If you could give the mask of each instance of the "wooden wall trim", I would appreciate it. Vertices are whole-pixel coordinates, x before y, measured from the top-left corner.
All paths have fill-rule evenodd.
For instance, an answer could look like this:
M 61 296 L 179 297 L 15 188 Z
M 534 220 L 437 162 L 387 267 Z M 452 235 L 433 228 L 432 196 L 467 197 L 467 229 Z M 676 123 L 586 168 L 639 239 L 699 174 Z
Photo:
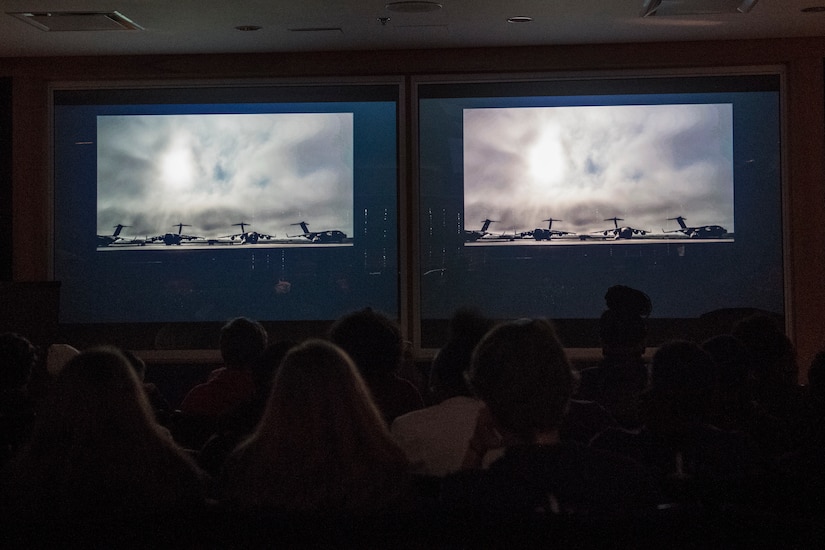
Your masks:
M 50 153 L 48 134 L 48 97 L 46 81 L 36 78 L 12 77 L 12 121 L 13 127 L 12 164 L 12 195 L 14 216 L 12 222 L 14 238 L 13 247 L 13 281 L 42 281 L 50 279 L 52 257 L 47 252 L 51 247 L 52 226 L 51 222 L 52 200 L 49 163 Z
M 786 239 L 786 271 L 788 295 L 788 331 L 795 343 L 802 382 L 807 382 L 807 370 L 815 353 L 825 348 L 825 283 L 825 238 L 820 224 L 825 220 L 825 75 L 823 71 L 824 57 L 795 59 L 788 64 L 787 93 L 788 184 L 785 191 Z
M 797 58 L 825 58 L 825 36 L 821 37 L 753 40 L 548 46 L 367 51 L 226 54 L 71 57 L 0 58 L 0 73 L 29 74 L 47 80 L 99 80 L 146 78 L 257 78 L 280 76 L 345 76 L 505 72 L 575 71 L 654 68 L 717 67 L 746 64 L 781 64 Z

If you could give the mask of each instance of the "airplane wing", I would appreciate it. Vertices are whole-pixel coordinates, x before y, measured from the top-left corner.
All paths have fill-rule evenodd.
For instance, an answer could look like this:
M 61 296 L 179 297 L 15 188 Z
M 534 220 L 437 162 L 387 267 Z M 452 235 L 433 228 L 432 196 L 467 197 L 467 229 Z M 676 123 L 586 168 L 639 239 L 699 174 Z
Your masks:
M 148 238 L 120 238 L 113 244 L 120 245 L 143 245 L 149 242 L 153 242 Z

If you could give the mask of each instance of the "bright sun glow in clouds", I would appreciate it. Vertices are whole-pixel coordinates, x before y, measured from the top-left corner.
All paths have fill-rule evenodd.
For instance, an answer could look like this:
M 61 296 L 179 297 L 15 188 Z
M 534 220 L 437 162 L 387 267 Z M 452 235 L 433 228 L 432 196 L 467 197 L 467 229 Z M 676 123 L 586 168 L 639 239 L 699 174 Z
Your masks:
M 169 151 L 162 156 L 161 163 L 161 178 L 168 188 L 178 190 L 188 187 L 193 181 L 194 171 L 191 152 L 186 149 L 177 147 Z
M 529 152 L 528 161 L 528 172 L 534 185 L 541 189 L 561 183 L 566 171 L 566 161 L 562 145 L 557 132 L 549 127 Z

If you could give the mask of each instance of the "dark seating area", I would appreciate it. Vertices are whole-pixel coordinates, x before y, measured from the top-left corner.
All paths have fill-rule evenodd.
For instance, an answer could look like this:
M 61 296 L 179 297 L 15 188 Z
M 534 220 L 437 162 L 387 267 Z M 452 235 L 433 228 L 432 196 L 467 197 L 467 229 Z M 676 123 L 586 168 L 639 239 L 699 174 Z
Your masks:
M 750 312 L 732 323 L 721 338 L 699 343 L 674 339 L 650 351 L 633 343 L 645 340 L 644 324 L 612 334 L 616 317 L 648 315 L 647 296 L 632 288 L 610 288 L 602 329 L 604 359 L 567 353 L 550 322 L 542 318 L 490 323 L 477 313 L 461 312 L 452 326 L 448 354 L 411 365 L 403 360 L 403 343 L 391 320 L 372 310 L 340 320 L 354 325 L 335 332 L 338 341 L 351 347 L 364 331 L 385 330 L 386 375 L 403 380 L 427 398 L 416 408 L 393 418 L 381 412 L 379 393 L 399 390 L 360 374 L 360 365 L 337 344 L 325 338 L 273 342 L 256 320 L 230 319 L 220 331 L 220 363 L 160 365 L 107 345 L 74 351 L 44 366 L 29 339 L 10 331 L 2 335 L 3 417 L 2 521 L 5 547 L 256 548 L 260 547 L 525 548 L 818 548 L 824 541 L 822 383 L 823 353 L 810 365 L 810 386 L 782 385 L 790 344 L 772 317 Z M 428 413 L 418 433 L 449 433 L 459 444 L 443 438 L 397 439 L 396 425 L 416 426 L 418 415 Z M 453 453 L 441 475 L 420 475 L 417 462 Z M 737 383 L 746 400 L 737 403 L 729 387 L 740 367 L 750 374 Z M 184 412 L 194 393 L 217 412 Z M 34 415 L 12 427 L 13 413 L 29 401 Z M 150 389 L 175 410 L 159 415 Z M 477 408 L 449 408 L 459 400 L 477 400 Z M 451 370 L 464 375 L 444 385 Z M 638 383 L 616 373 L 642 376 Z
M 46 521 L 33 524 L 4 523 L 4 548 L 106 548 L 114 546 L 122 548 L 360 548 L 373 547 L 418 549 L 441 548 L 447 550 L 471 548 L 668 548 L 682 549 L 703 548 L 820 548 L 825 535 L 821 524 L 776 516 L 740 514 L 734 511 L 711 516 L 697 509 L 676 505 L 664 506 L 645 515 L 618 523 L 591 518 L 562 518 L 536 514 L 528 517 L 488 519 L 484 522 L 445 513 L 437 507 L 415 514 L 388 514 L 354 517 L 331 514 L 236 514 L 215 504 L 174 516 L 146 516 L 102 523 L 92 521 L 68 525 Z

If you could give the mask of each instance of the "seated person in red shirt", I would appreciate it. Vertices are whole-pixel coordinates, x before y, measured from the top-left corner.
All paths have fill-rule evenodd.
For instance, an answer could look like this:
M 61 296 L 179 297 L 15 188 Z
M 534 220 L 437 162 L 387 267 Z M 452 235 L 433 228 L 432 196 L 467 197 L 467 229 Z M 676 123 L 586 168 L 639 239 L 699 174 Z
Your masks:
M 231 320 L 222 327 L 220 337 L 220 351 L 225 366 L 211 372 L 207 381 L 194 387 L 184 398 L 180 406 L 180 410 L 184 415 L 206 417 L 217 417 L 254 398 L 256 386 L 252 367 L 253 363 L 266 347 L 268 338 L 266 331 L 260 323 L 244 317 L 239 317 Z

